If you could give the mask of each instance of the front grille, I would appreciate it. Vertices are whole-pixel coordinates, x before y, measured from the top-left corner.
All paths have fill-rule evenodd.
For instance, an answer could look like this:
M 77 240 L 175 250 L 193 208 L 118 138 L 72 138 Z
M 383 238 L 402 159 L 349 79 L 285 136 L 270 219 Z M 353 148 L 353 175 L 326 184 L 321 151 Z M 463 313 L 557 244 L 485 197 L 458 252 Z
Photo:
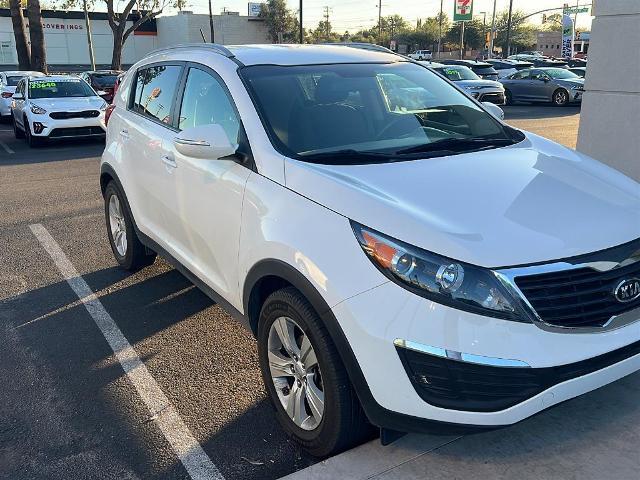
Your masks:
M 483 101 L 489 102 L 500 105 L 504 103 L 505 99 L 504 98 L 504 94 L 502 93 L 486 93 L 481 96 L 480 100 Z
M 630 302 L 624 303 L 617 301 L 614 291 L 621 281 L 640 277 L 640 261 L 602 272 L 589 268 L 578 268 L 547 273 L 516 277 L 515 282 L 541 319 L 547 324 L 563 327 L 602 327 L 613 317 L 640 306 L 640 298 Z
M 50 138 L 69 137 L 94 136 L 101 135 L 106 135 L 103 129 L 99 127 L 93 127 L 80 127 L 58 128 L 52 130 L 49 136 Z
M 592 373 L 627 359 L 640 353 L 640 341 L 614 351 L 579 362 L 546 368 L 500 367 L 474 364 L 436 356 L 399 347 L 396 348 L 408 376 L 417 394 L 426 402 L 438 407 L 456 410 L 485 412 L 502 410 L 522 402 L 557 384 Z
M 85 110 L 87 111 L 71 112 L 53 112 L 49 114 L 52 119 L 63 119 L 86 118 L 95 118 L 99 116 L 100 112 L 96 110 Z

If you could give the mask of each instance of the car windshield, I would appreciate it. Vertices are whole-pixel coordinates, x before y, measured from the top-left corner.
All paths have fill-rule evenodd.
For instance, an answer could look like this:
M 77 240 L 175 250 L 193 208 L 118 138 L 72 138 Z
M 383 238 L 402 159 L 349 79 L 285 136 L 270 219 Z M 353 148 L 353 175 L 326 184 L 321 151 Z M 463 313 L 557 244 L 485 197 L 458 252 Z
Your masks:
M 478 80 L 481 78 L 473 72 L 470 68 L 462 66 L 450 66 L 436 69 L 436 70 L 452 81 L 467 80 Z
M 91 79 L 94 86 L 101 88 L 112 88 L 115 84 L 118 74 L 114 74 L 108 73 L 110 74 L 95 74 L 91 75 Z
M 560 68 L 551 68 L 543 71 L 553 79 L 574 79 L 579 78 L 577 75 L 569 70 Z
M 33 99 L 44 98 L 86 97 L 94 96 L 97 94 L 82 79 L 44 79 L 29 82 L 29 98 Z
M 24 77 L 21 76 L 7 76 L 7 85 L 10 86 L 17 86 L 18 82 Z
M 259 65 L 241 68 L 240 72 L 275 148 L 284 155 L 309 162 L 343 164 L 395 161 L 444 155 L 499 146 L 521 140 L 522 134 L 500 123 L 463 93 L 452 87 L 441 77 L 427 68 L 407 62 L 388 64 L 346 64 L 287 66 Z

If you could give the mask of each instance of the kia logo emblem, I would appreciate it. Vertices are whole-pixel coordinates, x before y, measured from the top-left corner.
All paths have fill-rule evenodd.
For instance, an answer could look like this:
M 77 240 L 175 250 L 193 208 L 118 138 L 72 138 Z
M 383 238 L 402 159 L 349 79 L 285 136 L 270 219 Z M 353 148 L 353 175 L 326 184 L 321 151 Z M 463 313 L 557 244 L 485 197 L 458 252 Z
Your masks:
M 633 279 L 627 279 L 620 282 L 617 286 L 614 291 L 615 296 L 618 301 L 624 303 L 633 301 L 640 298 L 640 279 L 635 278 Z

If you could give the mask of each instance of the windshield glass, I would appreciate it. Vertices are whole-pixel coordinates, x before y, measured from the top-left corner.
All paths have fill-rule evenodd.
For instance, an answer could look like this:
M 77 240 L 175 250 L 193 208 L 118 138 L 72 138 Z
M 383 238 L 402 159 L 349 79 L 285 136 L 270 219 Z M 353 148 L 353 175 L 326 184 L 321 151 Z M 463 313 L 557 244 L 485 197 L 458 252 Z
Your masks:
M 470 68 L 462 66 L 450 66 L 446 67 L 435 69 L 440 73 L 452 81 L 467 80 L 478 80 L 481 78 L 473 72 Z
M 47 79 L 29 82 L 29 98 L 33 99 L 44 98 L 82 97 L 96 96 L 96 93 L 82 79 Z
M 347 64 L 288 66 L 261 65 L 244 67 L 240 71 L 274 147 L 283 154 L 296 159 L 326 163 L 367 163 L 364 157 L 369 154 L 371 161 L 384 161 L 407 160 L 401 152 L 424 147 L 437 142 L 460 139 L 465 151 L 488 147 L 465 140 L 498 140 L 503 146 L 506 139 L 514 143 L 514 134 L 519 141 L 521 135 L 500 123 L 463 93 L 454 88 L 437 74 L 424 67 L 408 62 L 389 64 Z M 429 156 L 452 154 L 435 149 Z M 340 152 L 345 155 L 342 162 L 339 155 L 327 159 L 332 152 Z M 422 152 L 417 158 L 426 158 Z
M 114 86 L 117 78 L 118 74 L 94 74 L 90 77 L 94 86 L 101 88 L 110 88 Z
M 7 85 L 10 86 L 17 86 L 18 82 L 24 77 L 21 76 L 7 76 Z
M 558 68 L 552 68 L 544 70 L 546 74 L 555 79 L 573 79 L 580 78 L 576 74 L 566 69 Z

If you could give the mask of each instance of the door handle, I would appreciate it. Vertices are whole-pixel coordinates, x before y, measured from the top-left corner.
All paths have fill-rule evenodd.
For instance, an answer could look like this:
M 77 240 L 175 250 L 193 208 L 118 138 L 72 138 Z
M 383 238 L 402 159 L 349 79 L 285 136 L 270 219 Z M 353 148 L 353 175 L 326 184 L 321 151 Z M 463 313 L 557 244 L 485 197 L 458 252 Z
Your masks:
M 177 168 L 177 166 L 178 166 L 176 162 L 171 156 L 167 155 L 163 155 L 161 158 L 162 162 L 168 167 L 173 168 Z
M 123 139 L 128 139 L 130 138 L 129 133 L 127 129 L 121 129 L 119 133 L 121 137 L 125 138 Z

